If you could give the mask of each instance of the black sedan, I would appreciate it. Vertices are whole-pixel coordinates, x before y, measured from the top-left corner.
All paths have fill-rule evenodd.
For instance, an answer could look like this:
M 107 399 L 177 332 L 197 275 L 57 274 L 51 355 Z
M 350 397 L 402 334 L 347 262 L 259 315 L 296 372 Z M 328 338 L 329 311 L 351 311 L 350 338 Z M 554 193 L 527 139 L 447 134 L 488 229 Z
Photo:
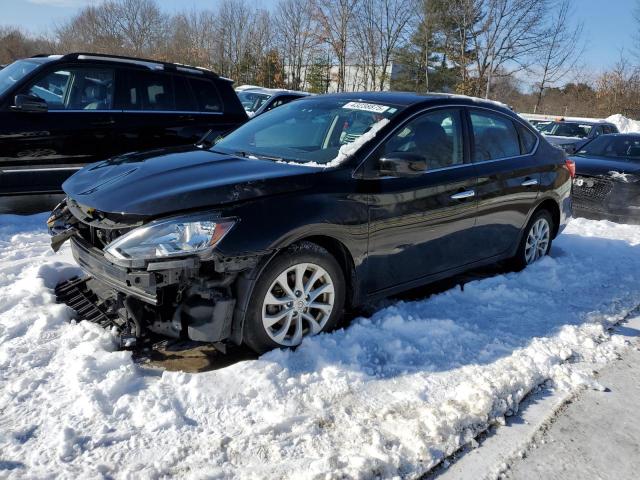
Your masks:
M 76 304 L 77 310 L 110 317 L 129 340 L 145 338 L 149 331 L 197 341 L 246 343 L 256 351 L 299 345 L 304 336 L 327 331 L 336 325 L 345 307 L 352 307 L 504 258 L 521 268 L 545 256 L 570 215 L 572 162 L 511 110 L 490 102 L 457 96 L 389 93 L 350 93 L 304 98 L 267 112 L 237 129 L 209 149 L 189 147 L 124 156 L 90 166 L 73 175 L 63 186 L 69 198 L 54 211 L 49 221 L 54 248 L 70 237 L 74 258 L 93 278 L 95 295 L 72 295 L 91 300 L 89 305 Z
M 640 134 L 616 134 L 601 136 L 586 145 L 572 157 L 576 165 L 576 176 L 573 182 L 573 192 L 574 208 L 577 215 L 598 219 L 608 219 L 625 223 L 640 223 Z

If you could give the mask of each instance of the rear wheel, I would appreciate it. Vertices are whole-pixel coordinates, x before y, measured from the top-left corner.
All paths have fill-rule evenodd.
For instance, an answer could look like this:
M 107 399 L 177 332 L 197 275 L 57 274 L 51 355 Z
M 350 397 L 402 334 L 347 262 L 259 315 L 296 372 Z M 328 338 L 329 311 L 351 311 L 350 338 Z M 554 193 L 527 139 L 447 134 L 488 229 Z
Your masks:
M 554 225 L 551 215 L 547 210 L 540 210 L 534 214 L 527 225 L 517 253 L 513 259 L 514 267 L 521 269 L 547 255 L 550 250 L 552 241 L 552 233 Z
M 249 347 L 259 353 L 275 348 L 292 347 L 299 345 L 304 337 L 317 334 L 334 328 L 343 310 L 345 295 L 345 282 L 342 270 L 337 262 L 328 251 L 310 242 L 303 242 L 292 247 L 274 259 L 266 268 L 256 283 L 246 318 L 245 341 Z

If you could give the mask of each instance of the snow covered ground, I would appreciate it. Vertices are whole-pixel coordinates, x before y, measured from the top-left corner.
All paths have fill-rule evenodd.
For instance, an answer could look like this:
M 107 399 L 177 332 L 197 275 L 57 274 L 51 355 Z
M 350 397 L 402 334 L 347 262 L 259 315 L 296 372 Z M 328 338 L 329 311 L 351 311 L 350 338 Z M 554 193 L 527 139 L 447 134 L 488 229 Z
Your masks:
M 368 318 L 356 319 L 349 328 L 307 340 L 295 351 L 279 351 L 208 373 L 159 372 L 134 365 L 130 353 L 117 351 L 111 334 L 89 323 L 69 324 L 70 310 L 54 303 L 53 286 L 77 272 L 67 248 L 53 255 L 43 225 L 45 216 L 21 217 L 0 215 L 0 477 L 37 478 L 52 476 L 67 478 L 154 478 L 168 475 L 191 478 L 410 478 L 419 476 L 492 424 L 504 422 L 504 416 L 514 413 L 525 394 L 547 379 L 558 389 L 599 388 L 584 362 L 608 362 L 625 348 L 625 339 L 606 330 L 640 303 L 640 227 L 576 219 L 554 244 L 551 256 L 523 271 L 480 280 L 421 301 L 393 303 Z

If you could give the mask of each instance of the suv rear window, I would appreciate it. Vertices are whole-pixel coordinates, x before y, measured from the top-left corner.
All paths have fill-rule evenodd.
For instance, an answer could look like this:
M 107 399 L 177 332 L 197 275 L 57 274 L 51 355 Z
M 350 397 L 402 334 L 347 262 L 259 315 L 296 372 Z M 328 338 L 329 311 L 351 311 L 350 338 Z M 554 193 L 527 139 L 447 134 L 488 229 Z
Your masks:
M 218 91 L 215 85 L 212 81 L 205 79 L 200 79 L 190 78 L 189 81 L 197 101 L 199 111 L 204 112 L 222 112 L 222 105 Z

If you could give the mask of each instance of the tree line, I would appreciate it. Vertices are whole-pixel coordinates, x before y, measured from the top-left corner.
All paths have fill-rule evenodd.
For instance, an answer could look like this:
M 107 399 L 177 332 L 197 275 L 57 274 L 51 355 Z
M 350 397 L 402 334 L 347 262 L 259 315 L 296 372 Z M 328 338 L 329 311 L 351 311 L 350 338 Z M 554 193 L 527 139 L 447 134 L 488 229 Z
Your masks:
M 0 64 L 36 53 L 82 51 L 136 56 L 202 66 L 234 79 L 236 83 L 309 90 L 316 93 L 332 90 L 370 90 L 443 91 L 491 98 L 503 101 L 522 111 L 543 113 L 602 116 L 616 111 L 640 117 L 637 69 L 624 57 L 611 69 L 591 79 L 585 79 L 580 67 L 584 44 L 582 25 L 573 21 L 575 0 L 280 0 L 269 10 L 257 8 L 246 0 L 221 0 L 212 8 L 170 14 L 163 11 L 155 0 L 108 0 L 95 5 L 86 6 L 46 36 L 32 36 L 15 27 L 0 27 Z

